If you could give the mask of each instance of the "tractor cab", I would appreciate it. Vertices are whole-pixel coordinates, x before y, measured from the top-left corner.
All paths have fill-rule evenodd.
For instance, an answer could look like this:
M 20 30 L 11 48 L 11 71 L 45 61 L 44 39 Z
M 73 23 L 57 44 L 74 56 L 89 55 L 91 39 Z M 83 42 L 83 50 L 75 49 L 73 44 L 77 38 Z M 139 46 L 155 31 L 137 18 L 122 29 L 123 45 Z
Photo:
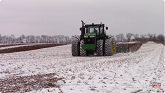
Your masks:
M 106 34 L 104 28 L 104 24 L 96 24 L 92 23 L 92 25 L 85 25 L 86 29 L 86 33 L 95 33 L 96 37 L 101 38 L 105 37 Z
M 104 39 L 106 37 L 106 33 L 104 29 L 105 28 L 104 24 L 100 23 L 102 24 L 93 24 L 95 23 L 89 24 L 85 24 L 82 20 L 82 27 L 80 29 L 81 32 L 80 39 L 83 39 L 87 37 L 96 37 L 96 39 Z M 108 30 L 108 27 L 106 27 L 106 30 Z

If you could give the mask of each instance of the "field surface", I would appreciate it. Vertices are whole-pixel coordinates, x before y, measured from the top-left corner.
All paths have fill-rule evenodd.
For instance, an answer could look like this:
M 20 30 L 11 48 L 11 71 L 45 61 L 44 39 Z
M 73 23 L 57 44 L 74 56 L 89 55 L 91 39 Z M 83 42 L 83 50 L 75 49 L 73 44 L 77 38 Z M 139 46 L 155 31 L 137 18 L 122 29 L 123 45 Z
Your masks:
M 134 52 L 122 53 L 118 53 L 112 56 L 104 56 L 100 57 L 96 56 L 82 57 L 73 57 L 71 54 L 71 45 L 66 45 L 27 51 L 10 53 L 6 53 L 0 54 L 0 92 L 3 93 L 16 92 L 21 93 L 19 92 L 40 93 L 165 93 L 165 63 L 164 61 L 165 57 L 164 52 L 165 54 L 165 46 L 162 44 L 158 44 L 151 42 L 142 45 L 138 51 Z M 154 88 L 152 83 L 161 83 L 161 88 Z

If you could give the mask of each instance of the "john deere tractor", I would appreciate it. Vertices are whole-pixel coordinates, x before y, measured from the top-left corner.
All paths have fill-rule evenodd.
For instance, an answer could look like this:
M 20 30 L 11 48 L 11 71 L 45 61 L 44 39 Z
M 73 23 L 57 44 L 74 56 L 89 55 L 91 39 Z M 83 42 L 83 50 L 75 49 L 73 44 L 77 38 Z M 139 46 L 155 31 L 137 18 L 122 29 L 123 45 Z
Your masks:
M 72 41 L 72 55 L 75 56 L 86 56 L 90 55 L 105 56 L 110 56 L 114 54 L 115 52 L 116 54 L 116 44 L 115 40 L 113 36 L 110 36 L 106 35 L 105 29 L 108 30 L 108 27 L 105 27 L 105 25 L 101 23 L 99 24 L 93 24 L 95 23 L 89 24 L 85 24 L 82 20 L 82 27 L 80 29 L 81 33 L 80 37 L 73 36 L 74 39 Z

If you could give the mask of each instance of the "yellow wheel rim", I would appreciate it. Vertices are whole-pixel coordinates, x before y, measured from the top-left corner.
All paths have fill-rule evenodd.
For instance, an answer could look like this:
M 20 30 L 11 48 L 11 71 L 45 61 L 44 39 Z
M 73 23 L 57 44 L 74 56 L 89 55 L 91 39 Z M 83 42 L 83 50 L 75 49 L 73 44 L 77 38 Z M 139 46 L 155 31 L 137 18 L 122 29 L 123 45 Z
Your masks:
M 113 54 L 113 44 L 111 44 L 111 51 Z

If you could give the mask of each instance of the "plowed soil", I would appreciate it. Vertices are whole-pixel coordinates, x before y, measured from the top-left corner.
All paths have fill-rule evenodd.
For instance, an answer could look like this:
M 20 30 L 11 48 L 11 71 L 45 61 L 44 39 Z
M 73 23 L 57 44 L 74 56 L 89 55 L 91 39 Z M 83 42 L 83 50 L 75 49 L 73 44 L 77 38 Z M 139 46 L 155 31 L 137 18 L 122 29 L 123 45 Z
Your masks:
M 57 87 L 57 88 L 59 87 L 57 83 L 56 85 L 56 82 L 63 79 L 61 78 L 54 77 L 55 75 L 55 73 L 51 73 L 49 74 L 39 75 L 25 76 L 21 77 L 21 76 L 13 78 L 4 79 L 0 79 L 0 92 L 5 93 L 11 93 L 19 91 L 22 93 L 27 92 L 34 90 L 39 90 L 40 88 L 44 88 Z
M 12 46 L 21 45 L 27 45 L 25 44 L 3 44 L 5 45 L 0 45 L 0 49 L 2 47 Z
M 165 45 L 165 42 L 156 42 L 154 43 L 161 44 Z
M 24 46 L 9 48 L 1 50 L 0 49 L 0 54 L 5 53 L 19 52 L 24 51 L 34 50 L 44 48 L 52 47 L 57 46 L 64 45 L 66 44 L 38 44 L 34 45 Z M 0 47 L 12 46 L 21 45 L 19 44 L 15 44 L 11 45 L 1 45 Z M 22 43 L 22 45 L 23 45 L 23 44 Z

